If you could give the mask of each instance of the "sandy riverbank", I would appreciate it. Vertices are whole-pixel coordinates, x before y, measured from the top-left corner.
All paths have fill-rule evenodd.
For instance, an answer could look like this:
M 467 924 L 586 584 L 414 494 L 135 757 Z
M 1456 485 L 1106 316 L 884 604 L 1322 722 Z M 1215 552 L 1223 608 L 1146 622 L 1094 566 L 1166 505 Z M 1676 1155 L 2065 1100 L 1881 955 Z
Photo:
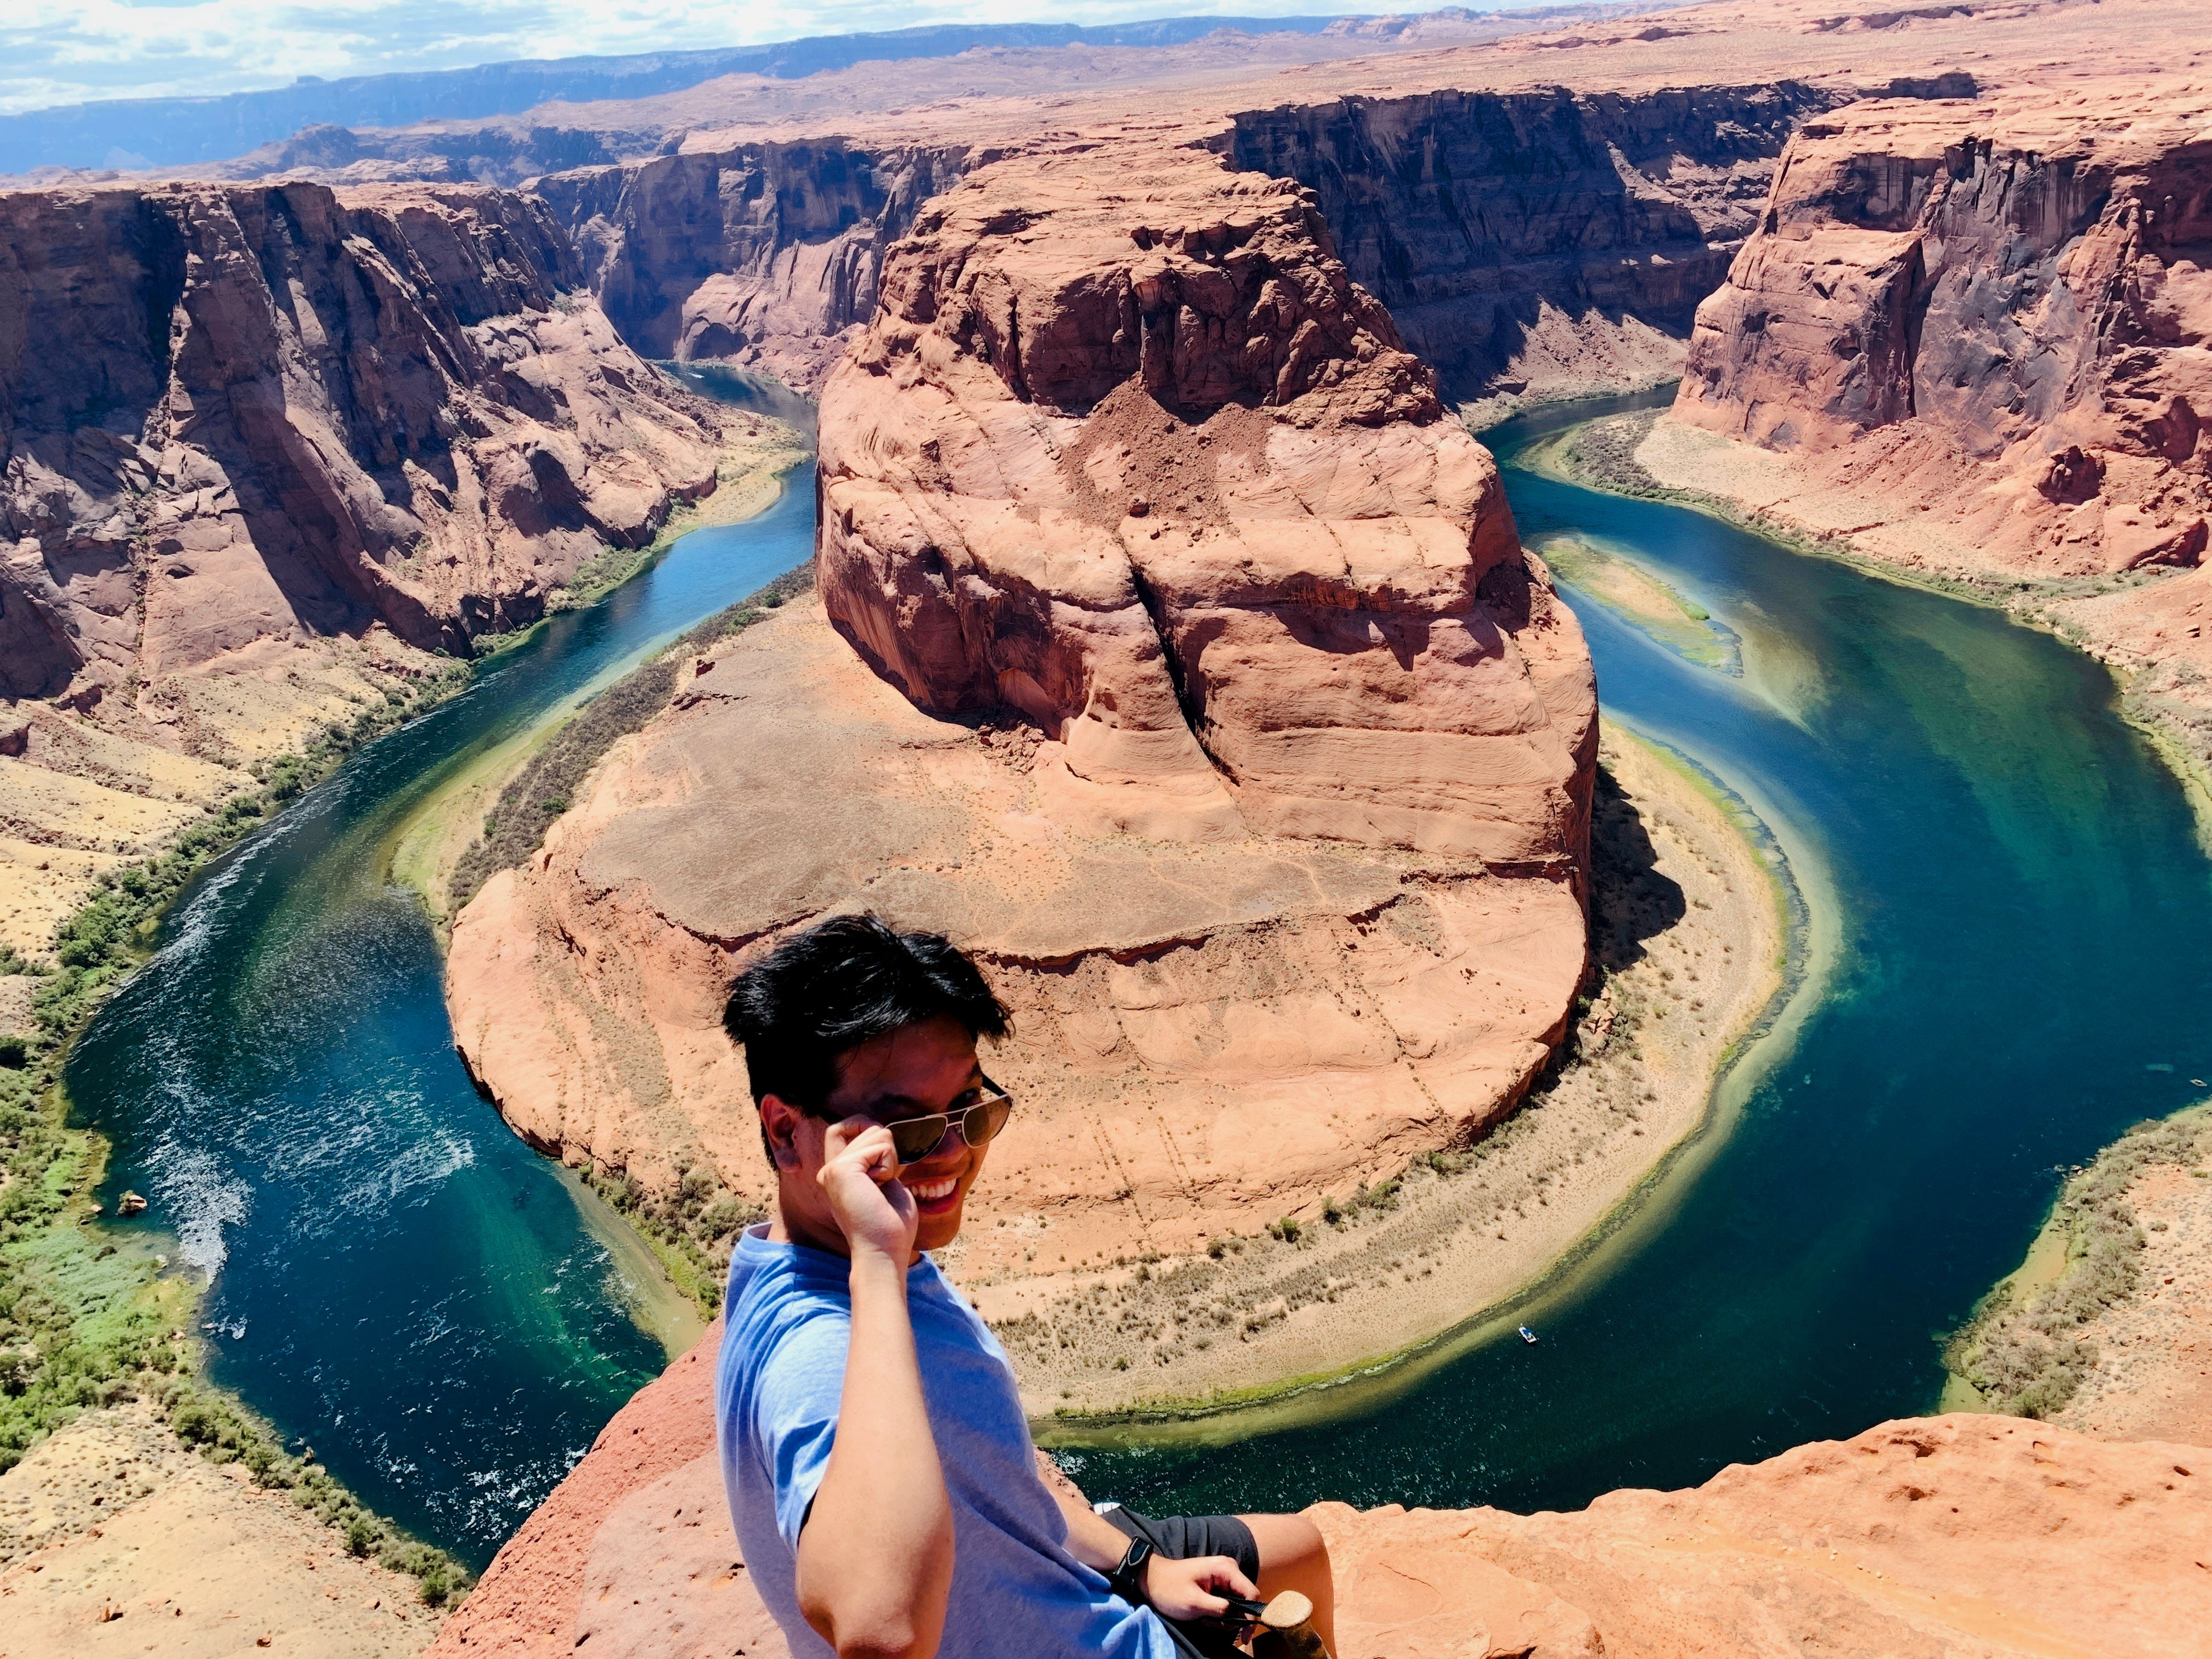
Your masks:
M 181 1446 L 152 1407 L 142 1403 L 90 1412 L 58 1432 L 0 1478 L 0 1659 L 105 1659 L 154 1652 L 185 1659 L 269 1650 L 348 1659 L 404 1659 L 428 1647 L 443 1617 L 423 1604 L 415 1579 L 349 1553 L 344 1539 L 281 1492 L 257 1486 L 241 1464 L 216 1468 Z
M 594 684 L 515 737 L 474 757 L 429 793 L 407 818 L 390 845 L 392 878 L 420 894 L 441 930 L 452 908 L 448 890 L 456 864 L 475 839 L 503 786 L 602 685 Z M 741 523 L 772 508 L 784 494 L 786 475 L 805 457 L 796 434 L 779 424 L 766 427 L 757 439 L 725 450 L 715 492 L 677 510 L 650 548 L 627 557 L 617 580 L 579 584 L 548 612 L 580 608 L 642 572 L 680 538 L 697 530 Z M 501 642 L 509 649 L 536 630 L 534 626 Z
M 1032 1410 L 1074 1413 L 1160 1413 L 1264 1396 L 1307 1380 L 1364 1368 L 1440 1336 L 1535 1282 L 1634 1196 L 1669 1154 L 1706 1121 L 1716 1069 L 1769 1009 L 1782 988 L 1788 923 L 1778 876 L 1720 796 L 1676 760 L 1615 728 L 1606 733 L 1595 830 L 1595 942 L 1604 980 L 1577 1023 L 1572 1054 L 1507 1123 L 1479 1144 L 1416 1163 L 1395 1181 L 1286 1229 L 1216 1242 L 1204 1255 L 1160 1257 L 1103 1271 L 963 1285 L 1009 1347 Z M 944 1258 L 960 1278 L 960 1246 Z

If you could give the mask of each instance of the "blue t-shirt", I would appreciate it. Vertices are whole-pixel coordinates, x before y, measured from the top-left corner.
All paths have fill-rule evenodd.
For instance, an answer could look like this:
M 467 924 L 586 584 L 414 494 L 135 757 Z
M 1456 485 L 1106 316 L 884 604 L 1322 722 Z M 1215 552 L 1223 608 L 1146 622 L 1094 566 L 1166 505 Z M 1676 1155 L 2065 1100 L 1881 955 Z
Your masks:
M 1115 1595 L 1104 1577 L 1068 1553 L 1066 1520 L 1041 1479 L 1010 1364 L 984 1323 L 924 1255 L 908 1271 L 908 1299 L 927 1410 L 955 1523 L 955 1563 L 939 1659 L 1048 1659 L 1059 1655 L 1105 1655 L 1115 1659 L 1175 1659 L 1176 1646 L 1157 1616 Z M 745 1565 L 798 1659 L 834 1659 L 834 1650 L 805 1622 L 795 1596 L 795 1553 L 800 1529 L 831 1456 L 851 1329 L 847 1260 L 799 1245 L 769 1242 L 762 1225 L 742 1234 L 732 1256 L 717 1381 L 718 1442 L 726 1492 Z

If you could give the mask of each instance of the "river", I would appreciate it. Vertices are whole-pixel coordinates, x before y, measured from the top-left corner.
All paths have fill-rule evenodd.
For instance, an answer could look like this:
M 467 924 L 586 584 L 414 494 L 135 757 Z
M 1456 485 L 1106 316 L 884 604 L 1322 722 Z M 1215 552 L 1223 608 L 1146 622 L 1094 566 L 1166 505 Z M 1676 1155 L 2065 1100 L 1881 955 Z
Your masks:
M 1508 465 L 1507 489 L 1529 539 L 1570 528 L 1629 557 L 1712 613 L 1741 669 L 1704 667 L 1571 589 L 1591 642 L 1607 715 L 1692 757 L 1740 793 L 1784 847 L 1814 916 L 1813 979 L 1782 1027 L 1730 1073 L 1708 1133 L 1678 1158 L 1632 1221 L 1513 1310 L 1387 1374 L 1298 1396 L 1269 1411 L 1110 1437 L 1073 1452 L 1090 1490 L 1162 1511 L 1292 1507 L 1310 1500 L 1567 1507 L 1615 1486 L 1694 1483 L 1722 1465 L 1932 1407 L 1942 1380 L 1936 1340 L 2022 1253 L 2067 1164 L 2081 1160 L 2138 1119 L 2184 1105 L 2212 1062 L 2212 877 L 2181 787 L 2121 714 L 2104 668 L 1999 614 L 1795 553 L 1685 509 L 1593 493 Z M 170 921 L 162 952 L 105 1010 L 70 1061 L 71 1096 L 118 1143 L 113 1188 L 137 1183 L 212 1281 L 213 1370 L 382 1510 L 479 1565 L 661 1358 L 630 1317 L 637 1297 L 596 1206 L 507 1133 L 453 1059 L 430 926 L 386 873 L 394 826 L 442 777 L 643 650 L 805 556 L 811 495 L 804 477 L 767 517 L 687 537 L 646 576 L 499 663 L 462 698 L 380 742 L 207 873 Z M 1531 416 L 1485 436 L 1505 458 L 1605 405 Z M 1510 1336 L 1524 1318 L 1541 1329 L 1534 1348 Z
M 700 619 L 744 597 L 811 556 L 813 490 L 808 467 L 787 475 L 781 500 L 759 518 L 683 535 L 651 568 L 594 605 L 554 617 L 534 638 L 485 666 L 464 693 L 375 743 L 204 872 L 166 921 L 157 953 L 106 1006 L 70 1055 L 64 1075 L 74 1111 L 113 1141 L 106 1198 L 134 1187 L 151 1200 L 137 1227 L 172 1239 L 177 1267 L 210 1279 L 204 1310 L 211 1378 L 244 1398 L 374 1508 L 479 1568 L 582 1454 L 610 1415 L 671 1357 L 645 1327 L 684 1330 L 650 1256 L 581 1182 L 520 1141 L 477 1092 L 456 1054 L 443 998 L 441 951 L 423 906 L 390 875 L 395 842 L 418 802 L 483 752 L 560 712 Z M 725 378 L 714 389 L 779 415 L 794 412 Z
M 1164 1433 L 1119 1434 L 1073 1458 L 1092 1493 L 1184 1512 L 1292 1508 L 1320 1498 L 1443 1507 L 1574 1508 L 1611 1487 L 1694 1485 L 1725 1465 L 1935 1408 L 1942 1384 L 1939 1340 L 2022 1255 L 2069 1164 L 2082 1161 L 2136 1121 L 2199 1099 L 2212 1062 L 2212 875 L 2186 794 L 2144 737 L 2124 721 L 2112 674 L 2086 656 L 1992 610 L 1867 575 L 1837 560 L 1796 553 L 1691 510 L 1575 488 L 1514 463 L 1532 445 L 1627 401 L 1540 411 L 1487 432 L 1526 540 L 1568 531 L 1629 557 L 1711 614 L 1741 653 L 1741 674 L 1698 665 L 1569 586 L 1590 641 L 1606 715 L 1691 757 L 1739 793 L 1780 840 L 1814 914 L 1813 981 L 1780 1030 L 1740 1063 L 1720 1091 L 1711 1125 L 1618 1233 L 1516 1308 L 1396 1371 Z

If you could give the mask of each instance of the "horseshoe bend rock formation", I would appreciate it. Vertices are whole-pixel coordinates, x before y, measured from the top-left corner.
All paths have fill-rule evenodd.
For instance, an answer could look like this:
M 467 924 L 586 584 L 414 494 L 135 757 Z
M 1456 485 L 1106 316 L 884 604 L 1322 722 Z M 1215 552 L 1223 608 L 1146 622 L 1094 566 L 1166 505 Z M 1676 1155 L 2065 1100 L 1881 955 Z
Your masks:
M 1587 655 L 1571 617 L 1530 578 L 1492 461 L 1439 407 L 1431 371 L 1403 350 L 1388 314 L 1324 252 L 1327 234 L 1302 191 L 1166 149 L 1109 165 L 1083 153 L 1001 164 L 944 196 L 888 270 L 883 313 L 823 394 L 821 590 L 838 628 L 921 708 L 946 715 L 1011 706 L 1054 738 L 1048 787 L 1121 830 L 1163 830 L 1199 841 L 1257 829 L 1539 866 L 1578 861 L 1586 834 L 1591 690 Z
M 2030 87 L 1975 102 L 1872 100 L 1811 118 L 1790 144 L 1764 220 L 1722 288 L 1701 306 L 1680 395 L 1646 463 L 1667 483 L 1740 476 L 1735 493 L 1820 529 L 1849 534 L 1862 552 L 1989 585 L 2059 583 L 2054 612 L 2098 653 L 2129 666 L 2157 665 L 2142 690 L 2175 700 L 2210 754 L 2212 575 L 2203 568 L 2212 496 L 2212 95 L 2201 82 L 2134 76 L 2069 82 L 2067 96 Z M 1746 441 L 1779 457 L 1730 463 L 1685 427 Z
M 2212 1572 L 2203 1565 L 2212 1520 L 2212 1449 L 2153 1441 L 2112 1443 L 2023 1419 L 1956 1415 L 1886 1423 L 1848 1440 L 1802 1445 L 1759 1464 L 1731 1466 L 1692 1491 L 1614 1491 L 1576 1513 L 1313 1507 L 1336 1566 L 1341 1658 L 1754 1659 L 1796 1651 L 1976 1659 L 2120 1653 L 2160 1659 L 2196 1655 L 2212 1607 Z M 554 1659 L 580 1650 L 621 1659 L 702 1659 L 739 1649 L 757 1659 L 782 1659 L 787 1650 L 744 1571 L 714 1455 L 710 1383 L 720 1328 L 619 1413 L 570 1476 L 505 1547 L 430 1650 L 434 1659 Z
M 754 1198 L 767 1188 L 739 1065 L 717 1026 L 721 987 L 755 943 L 838 906 L 865 902 L 902 924 L 939 927 L 985 954 L 1019 1025 L 994 1073 L 1024 1098 L 972 1210 L 963 1283 L 1079 1271 L 1146 1250 L 1188 1252 L 1320 1202 L 1496 1119 L 1519 1097 L 1564 1031 L 1585 960 L 1582 887 L 1595 736 L 1592 672 L 1577 627 L 1516 535 L 1491 459 L 1437 404 L 1431 376 L 1327 251 L 1326 234 L 1297 186 L 1230 172 L 1205 153 L 1134 144 L 1001 161 L 938 200 L 886 264 L 884 308 L 822 398 L 818 603 L 794 605 L 686 667 L 670 711 L 611 756 L 526 869 L 498 875 L 455 921 L 448 981 L 458 1043 L 512 1123 L 563 1158 L 618 1168 L 662 1192 L 700 1171 Z

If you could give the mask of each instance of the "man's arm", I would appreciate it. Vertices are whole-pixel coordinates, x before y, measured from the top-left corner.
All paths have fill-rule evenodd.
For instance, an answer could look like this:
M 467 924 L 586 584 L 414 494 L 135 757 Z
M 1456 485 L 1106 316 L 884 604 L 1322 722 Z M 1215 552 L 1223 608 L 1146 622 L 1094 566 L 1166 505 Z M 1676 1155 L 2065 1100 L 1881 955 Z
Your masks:
M 862 1117 L 831 1127 L 820 1179 L 850 1247 L 851 1334 L 834 1447 L 799 1540 L 796 1593 L 807 1623 L 845 1659 L 933 1659 L 942 1635 L 953 1562 L 951 1514 L 924 1400 L 905 1289 L 916 1223 L 913 1199 L 890 1176 L 896 1161 L 888 1131 Z
M 1231 1559 L 1223 1555 L 1170 1561 L 1154 1555 L 1146 1565 L 1145 1601 L 1164 1617 L 1182 1620 L 1218 1614 L 1227 1610 L 1227 1603 L 1218 1592 L 1225 1590 L 1249 1599 L 1259 1593 Z M 1110 1576 L 1121 1561 L 1131 1540 L 1119 1529 L 1097 1514 L 1071 1483 L 1048 1482 L 1054 1497 L 1068 1523 L 1068 1551 L 1078 1561 Z

